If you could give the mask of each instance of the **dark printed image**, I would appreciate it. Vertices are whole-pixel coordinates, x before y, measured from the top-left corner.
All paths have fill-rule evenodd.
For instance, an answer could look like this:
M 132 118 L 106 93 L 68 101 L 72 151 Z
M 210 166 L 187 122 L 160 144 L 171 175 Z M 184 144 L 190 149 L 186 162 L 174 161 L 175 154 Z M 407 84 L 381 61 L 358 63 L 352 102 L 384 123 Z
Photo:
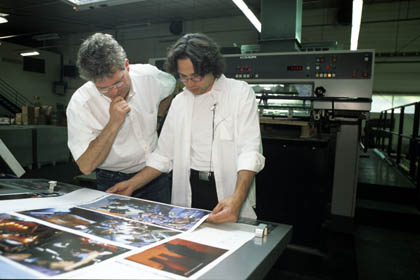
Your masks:
M 179 232 L 154 226 L 148 225 L 131 220 L 122 219 L 118 217 L 107 215 L 100 213 L 77 207 L 69 208 L 52 208 L 36 210 L 24 211 L 19 213 L 40 219 L 59 225 L 94 235 L 99 237 L 129 245 L 138 247 L 142 247 L 172 236 L 179 234 Z
M 122 248 L 65 232 L 34 222 L 6 214 L 0 214 L 0 255 L 45 275 L 52 276 L 68 272 L 100 262 L 128 251 L 127 249 Z M 13 278 L 13 275 L 8 276 Z
M 17 193 L 19 194 L 14 194 L 0 195 L 0 200 L 20 199 L 29 198 L 37 198 L 42 197 L 38 194 L 32 193 Z
M 181 239 L 175 239 L 170 241 L 126 258 L 127 259 L 153 268 L 172 273 L 186 277 L 189 277 L 225 253 L 227 250 L 209 246 Z
M 34 192 L 42 195 L 40 196 L 50 196 L 52 195 L 48 192 L 49 186 L 49 180 L 43 179 L 4 179 L 0 184 L 0 189 L 10 189 L 21 190 L 18 192 L 22 192 L 22 190 Z M 58 196 L 65 194 L 78 189 L 79 187 L 74 185 L 58 182 L 56 188 L 55 186 L 55 191 L 52 196 Z
M 209 213 L 209 211 L 198 209 L 192 209 L 157 203 L 156 202 L 115 195 L 111 195 L 96 202 L 79 206 L 86 208 L 110 214 L 129 218 L 137 221 L 144 222 L 177 230 L 183 231 L 187 231 L 192 228 L 200 221 L 200 219 Z

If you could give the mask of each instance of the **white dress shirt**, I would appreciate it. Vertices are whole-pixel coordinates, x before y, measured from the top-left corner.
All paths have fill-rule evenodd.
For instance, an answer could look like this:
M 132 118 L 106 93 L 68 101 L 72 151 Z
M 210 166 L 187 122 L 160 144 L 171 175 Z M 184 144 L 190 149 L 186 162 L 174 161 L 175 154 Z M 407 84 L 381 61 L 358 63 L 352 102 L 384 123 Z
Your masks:
M 246 82 L 226 78 L 223 74 L 214 84 L 209 94 L 213 94 L 217 105 L 215 109 L 215 136 L 213 148 L 214 170 L 216 189 L 219 201 L 232 196 L 236 186 L 237 172 L 241 170 L 248 170 L 258 172 L 263 169 L 265 161 L 262 151 L 262 147 L 258 113 L 257 108 L 255 94 L 250 86 Z M 173 171 L 172 204 L 187 207 L 191 206 L 190 167 L 191 169 L 191 137 L 194 94 L 186 89 L 179 94 L 173 100 L 160 135 L 157 148 L 149 157 L 147 165 L 164 172 Z M 240 216 L 248 218 L 257 218 L 252 208 L 255 204 L 255 179 L 254 179 L 246 200 L 243 205 Z
M 193 112 L 191 132 L 191 168 L 195 170 L 204 171 L 214 171 L 214 162 L 211 157 L 213 139 L 213 122 L 214 106 L 215 102 L 214 97 L 210 92 L 203 94 L 194 96 Z
M 129 74 L 132 82 L 132 88 L 128 94 L 127 101 L 131 109 L 119 131 L 108 155 L 99 168 L 126 173 L 138 172 L 145 167 L 145 163 L 150 153 L 155 149 L 157 142 L 157 134 L 156 130 L 158 109 L 160 102 L 174 91 L 175 85 L 175 80 L 173 76 L 158 69 L 154 66 L 145 64 L 135 64 L 130 66 Z M 68 141 L 68 147 L 76 161 L 87 149 L 91 141 L 97 138 L 107 124 L 110 117 L 109 110 L 111 99 L 100 93 L 93 82 L 89 81 L 79 88 L 73 95 L 67 107 Z

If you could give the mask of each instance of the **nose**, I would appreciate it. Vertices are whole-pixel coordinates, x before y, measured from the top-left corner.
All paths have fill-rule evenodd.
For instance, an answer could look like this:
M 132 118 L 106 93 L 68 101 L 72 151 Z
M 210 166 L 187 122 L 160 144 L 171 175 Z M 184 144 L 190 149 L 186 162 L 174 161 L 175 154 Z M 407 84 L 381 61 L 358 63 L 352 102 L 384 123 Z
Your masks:
M 112 88 L 110 88 L 108 92 L 108 94 L 112 97 L 116 94 L 118 94 L 118 88 L 114 87 Z
M 187 87 L 190 87 L 196 83 L 191 79 L 188 79 L 185 83 Z

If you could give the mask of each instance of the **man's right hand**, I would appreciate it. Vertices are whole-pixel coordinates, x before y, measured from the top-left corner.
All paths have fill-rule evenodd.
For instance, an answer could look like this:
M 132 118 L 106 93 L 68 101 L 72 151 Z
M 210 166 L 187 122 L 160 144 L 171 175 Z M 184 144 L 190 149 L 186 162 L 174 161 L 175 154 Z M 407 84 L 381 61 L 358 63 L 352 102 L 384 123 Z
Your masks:
M 127 196 L 131 196 L 135 189 L 131 186 L 128 180 L 127 181 L 123 181 L 106 190 L 106 192 L 111 193 L 123 195 Z
M 111 104 L 109 109 L 110 117 L 110 121 L 117 123 L 120 125 L 124 122 L 126 114 L 131 110 L 127 102 L 124 98 L 120 96 L 115 96 L 117 97 L 112 98 Z

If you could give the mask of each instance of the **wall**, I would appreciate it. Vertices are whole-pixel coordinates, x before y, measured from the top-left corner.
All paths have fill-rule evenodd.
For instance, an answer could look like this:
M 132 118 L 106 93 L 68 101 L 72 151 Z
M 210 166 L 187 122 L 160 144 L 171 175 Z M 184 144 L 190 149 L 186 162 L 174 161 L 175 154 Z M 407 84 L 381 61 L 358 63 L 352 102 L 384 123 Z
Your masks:
M 36 95 L 40 97 L 40 102 L 44 105 L 54 105 L 58 102 L 59 103 L 67 104 L 67 100 L 66 96 L 59 96 L 53 93 L 53 82 L 60 80 L 60 65 L 61 59 L 59 54 L 46 51 L 41 51 L 39 56 L 35 58 L 45 60 L 45 73 L 42 73 L 23 71 L 23 58 L 19 53 L 24 47 L 17 45 L 4 42 L 1 42 L 0 51 L 0 77 L 18 92 L 28 98 L 32 103 Z M 0 114 L 5 112 L 3 108 L 1 108 Z
M 389 3 L 369 4 L 364 4 L 358 49 L 374 49 L 377 54 L 384 54 L 376 58 L 373 93 L 383 94 L 384 93 L 401 94 L 414 93 L 420 95 L 420 1 L 398 1 Z M 302 23 L 303 27 L 302 36 L 302 43 L 337 41 L 349 50 L 351 26 L 338 24 L 337 19 L 338 9 L 317 9 L 315 10 L 304 10 Z
M 376 58 L 374 86 L 374 93 L 385 93 L 402 94 L 411 93 L 420 94 L 420 40 L 419 36 L 420 14 L 420 1 L 418 0 L 364 5 L 363 18 L 359 39 L 359 49 L 375 49 L 377 54 L 404 53 L 405 55 L 382 56 Z M 146 26 L 136 30 L 130 30 L 108 31 L 116 36 L 126 50 L 131 62 L 147 63 L 148 58 L 165 57 L 167 48 L 179 37 L 170 34 L 168 24 Z M 223 47 L 247 44 L 257 44 L 259 35 L 244 16 L 237 17 L 197 20 L 184 22 L 184 32 L 203 32 L 214 38 Z M 337 18 L 339 8 L 331 8 L 327 9 L 303 9 L 302 26 L 302 43 L 327 42 L 337 42 L 345 49 L 349 49 L 351 26 L 340 24 Z M 66 39 L 69 43 L 64 52 L 66 60 L 74 62 L 78 46 L 83 38 L 90 34 L 79 34 Z M 411 54 L 417 51 L 417 55 Z
M 359 42 L 359 49 L 375 49 L 377 53 L 408 53 L 417 52 L 419 55 L 399 56 L 382 56 L 376 58 L 374 85 L 374 93 L 403 94 L 410 93 L 420 95 L 420 28 L 420 0 L 406 1 L 364 5 L 363 18 Z M 164 57 L 169 46 L 174 43 L 179 36 L 172 35 L 169 31 L 169 23 L 141 27 L 136 29 L 106 30 L 100 31 L 113 34 L 124 47 L 131 63 L 147 63 L 149 58 Z M 258 43 L 259 34 L 244 16 L 224 18 L 200 19 L 184 22 L 184 33 L 203 32 L 214 38 L 223 47 Z M 337 19 L 339 8 L 304 10 L 302 20 L 302 43 L 325 42 L 332 42 L 337 41 L 345 49 L 349 49 L 351 26 L 340 24 Z M 7 73 L 12 82 L 27 95 L 31 97 L 37 92 L 41 97 L 42 102 L 67 102 L 73 93 L 84 81 L 78 78 L 65 78 L 69 86 L 64 97 L 55 96 L 51 91 L 51 82 L 59 79 L 59 69 L 54 67 L 53 62 L 49 60 L 47 64 L 47 74 L 20 73 L 18 65 L 10 66 L 16 68 L 15 74 Z M 63 56 L 64 65 L 75 65 L 77 51 L 82 40 L 91 34 L 81 34 L 61 35 L 62 39 L 53 47 L 59 49 Z M 0 72 L 7 72 L 2 65 Z M 58 66 L 58 55 L 55 59 Z M 26 78 L 23 84 L 22 77 Z

